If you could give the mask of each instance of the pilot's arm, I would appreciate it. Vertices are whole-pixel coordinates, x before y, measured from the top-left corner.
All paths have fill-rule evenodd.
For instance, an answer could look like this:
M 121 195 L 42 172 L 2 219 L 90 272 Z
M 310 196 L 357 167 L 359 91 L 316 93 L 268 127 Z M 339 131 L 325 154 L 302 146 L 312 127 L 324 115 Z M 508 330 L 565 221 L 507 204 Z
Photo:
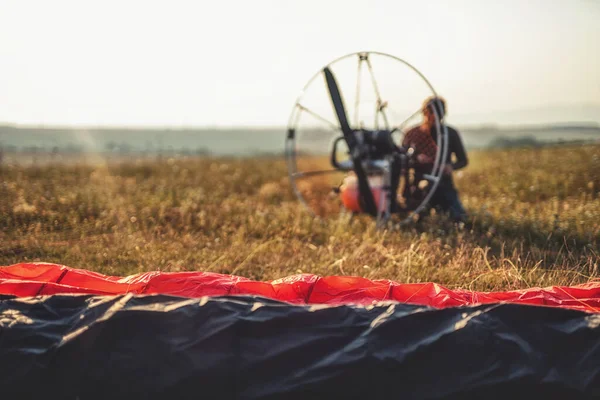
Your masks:
M 468 165 L 468 159 L 467 154 L 460 136 L 456 130 L 452 129 L 448 129 L 449 148 L 451 152 L 456 156 L 456 161 L 451 164 L 453 170 L 458 170 L 463 168 Z

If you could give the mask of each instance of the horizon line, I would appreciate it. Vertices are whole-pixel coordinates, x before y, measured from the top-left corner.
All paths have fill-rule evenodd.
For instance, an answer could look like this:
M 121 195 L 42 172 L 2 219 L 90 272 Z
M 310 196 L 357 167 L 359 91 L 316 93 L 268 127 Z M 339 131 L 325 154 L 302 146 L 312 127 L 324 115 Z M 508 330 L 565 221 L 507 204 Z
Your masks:
M 286 130 L 289 126 L 272 124 L 258 125 L 213 125 L 209 124 L 205 125 L 145 125 L 123 124 L 118 125 L 114 124 L 97 125 L 89 124 L 73 124 L 15 123 L 0 121 L 0 127 L 17 128 L 15 129 L 23 128 L 81 130 L 115 130 L 119 129 L 130 130 L 172 130 L 176 131 L 195 130 L 231 130 L 235 129 L 254 130 Z M 541 122 L 525 123 L 502 123 L 492 122 L 470 123 L 465 124 L 457 123 L 449 123 L 448 125 L 462 126 L 462 129 L 484 128 L 491 129 L 503 129 L 533 127 L 595 127 L 600 128 L 600 121 L 584 121 Z M 307 126 L 304 128 L 317 129 L 331 129 L 324 126 Z

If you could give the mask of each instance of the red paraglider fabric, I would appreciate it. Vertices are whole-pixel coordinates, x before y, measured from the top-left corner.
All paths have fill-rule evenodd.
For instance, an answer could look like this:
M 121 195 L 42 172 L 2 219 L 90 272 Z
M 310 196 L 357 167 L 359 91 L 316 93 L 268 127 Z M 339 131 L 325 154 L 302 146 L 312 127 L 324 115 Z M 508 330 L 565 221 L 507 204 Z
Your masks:
M 296 304 L 327 304 L 331 305 L 350 304 L 368 305 L 378 301 L 395 301 L 441 308 L 468 305 L 496 303 L 513 303 L 539 305 L 573 309 L 594 313 L 600 313 L 600 282 L 593 282 L 576 286 L 558 286 L 499 292 L 478 292 L 466 290 L 451 290 L 434 283 L 403 284 L 387 280 L 369 280 L 361 277 L 335 276 L 322 277 L 309 274 L 301 274 L 266 282 L 254 281 L 243 277 L 205 272 L 148 272 L 125 277 L 108 276 L 86 270 L 48 263 L 22 263 L 0 268 L 0 294 L 24 297 L 60 294 L 79 294 L 116 295 L 129 293 L 141 295 L 162 294 L 193 298 L 205 296 L 240 295 L 255 295 Z

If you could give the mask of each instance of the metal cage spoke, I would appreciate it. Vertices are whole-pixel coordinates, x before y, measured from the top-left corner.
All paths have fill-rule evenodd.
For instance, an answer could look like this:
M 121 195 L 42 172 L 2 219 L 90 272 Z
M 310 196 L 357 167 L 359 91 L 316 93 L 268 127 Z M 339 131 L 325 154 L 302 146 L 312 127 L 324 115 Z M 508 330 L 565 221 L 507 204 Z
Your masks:
M 367 56 L 366 61 L 369 71 L 377 99 L 377 110 L 375 118 L 376 120 L 376 127 L 378 127 L 378 115 L 381 114 L 384 120 L 385 126 L 388 131 L 390 129 L 388 120 L 387 116 L 385 112 L 386 103 L 382 101 L 381 95 L 373 69 L 370 59 Z
M 417 110 L 399 124 L 395 126 L 392 130 L 392 133 L 396 132 L 396 131 L 404 129 L 407 123 L 418 114 L 423 112 L 423 108 L 420 108 Z
M 355 128 L 358 128 L 360 122 L 359 115 L 360 93 L 361 83 L 362 63 L 364 59 L 363 55 L 359 53 L 358 61 L 357 82 L 356 86 L 355 103 L 355 108 L 354 112 L 355 120 Z
M 302 111 L 306 112 L 317 119 L 329 125 L 335 130 L 341 130 L 340 126 L 334 123 L 312 110 L 306 107 L 300 103 L 297 103 L 297 107 Z

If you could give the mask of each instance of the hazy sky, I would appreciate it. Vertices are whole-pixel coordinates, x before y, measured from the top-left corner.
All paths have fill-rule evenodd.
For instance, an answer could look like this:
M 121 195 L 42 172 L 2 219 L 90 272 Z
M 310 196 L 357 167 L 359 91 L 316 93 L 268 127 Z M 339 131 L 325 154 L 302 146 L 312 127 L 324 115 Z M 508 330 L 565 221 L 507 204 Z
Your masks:
M 310 0 L 170 1 L 0 0 L 0 122 L 28 124 L 197 126 L 202 125 L 285 125 L 297 94 L 313 72 L 336 57 L 354 51 L 375 50 L 393 54 L 417 66 L 450 104 L 451 115 L 459 122 L 485 122 L 514 123 L 507 111 L 558 105 L 587 110 L 580 114 L 561 116 L 540 112 L 540 122 L 569 118 L 595 120 L 600 101 L 600 0 L 450 0 L 444 1 Z

